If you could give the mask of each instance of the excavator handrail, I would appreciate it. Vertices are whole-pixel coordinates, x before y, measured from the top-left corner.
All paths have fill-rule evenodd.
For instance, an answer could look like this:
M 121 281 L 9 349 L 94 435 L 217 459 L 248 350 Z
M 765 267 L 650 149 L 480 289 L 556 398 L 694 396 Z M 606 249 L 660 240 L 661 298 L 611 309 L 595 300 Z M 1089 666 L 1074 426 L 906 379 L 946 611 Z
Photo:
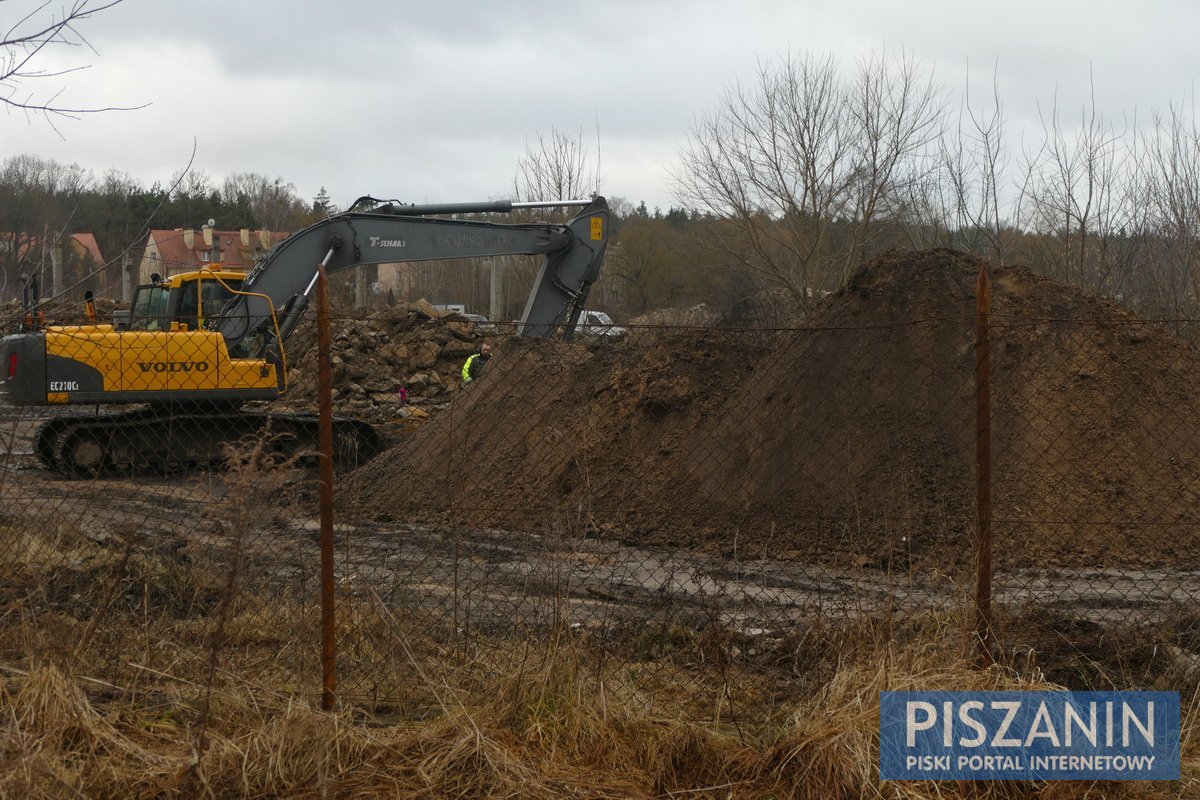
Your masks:
M 281 391 L 287 391 L 287 359 L 275 311 L 273 307 L 269 310 L 277 342 L 279 342 L 279 353 L 280 359 L 279 372 L 282 376 L 282 384 Z M 196 272 L 203 278 L 205 273 L 211 273 L 211 277 L 219 283 L 228 291 L 235 295 L 242 295 L 258 297 L 270 302 L 271 298 L 267 295 L 255 292 L 249 292 L 234 288 L 227 283 L 209 267 L 203 267 Z M 212 318 L 219 318 L 219 313 Z

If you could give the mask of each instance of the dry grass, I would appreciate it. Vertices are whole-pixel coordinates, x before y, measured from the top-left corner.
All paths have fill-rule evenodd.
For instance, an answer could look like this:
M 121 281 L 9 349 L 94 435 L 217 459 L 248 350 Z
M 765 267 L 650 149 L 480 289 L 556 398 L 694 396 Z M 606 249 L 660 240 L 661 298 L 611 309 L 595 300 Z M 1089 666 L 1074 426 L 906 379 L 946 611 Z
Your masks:
M 120 691 L 45 663 L 24 672 L 11 668 L 0 698 L 0 796 L 7 797 L 451 797 L 552 798 L 566 797 L 1033 798 L 1185 797 L 1200 795 L 1200 756 L 1192 735 L 1196 711 L 1185 697 L 1184 781 L 1179 784 L 881 783 L 878 779 L 878 692 L 911 689 L 1048 689 L 1037 673 L 1022 675 L 1000 669 L 981 672 L 934 640 L 899 648 L 883 646 L 845 655 L 842 666 L 817 694 L 796 698 L 789 717 L 774 729 L 749 738 L 726 726 L 681 723 L 661 706 L 653 711 L 616 669 L 597 671 L 587 651 L 572 645 L 520 648 L 510 653 L 509 668 L 467 687 L 441 683 L 428 687 L 442 705 L 441 713 L 426 722 L 385 725 L 349 712 L 326 714 L 247 685 L 229 685 L 215 694 L 209 722 L 200 732 L 196 710 L 202 686 L 177 682 L 170 693 Z
M 1196 700 L 1185 695 L 1184 780 L 1178 784 L 882 783 L 878 780 L 878 703 L 881 690 L 1039 689 L 1051 687 L 1031 657 L 1018 668 L 979 671 L 964 657 L 959 623 L 940 617 L 909 621 L 901 633 L 876 623 L 839 630 L 822 628 L 794 643 L 803 654 L 788 658 L 786 672 L 770 660 L 734 665 L 720 657 L 720 637 L 702 637 L 664 660 L 623 660 L 575 640 L 478 642 L 471 650 L 395 620 L 384 607 L 367 604 L 339 637 L 343 654 L 379 666 L 378 690 L 387 703 L 406 698 L 411 706 L 434 710 L 423 722 L 385 720 L 350 707 L 336 714 L 320 713 L 294 690 L 317 688 L 316 662 L 299 664 L 304 651 L 294 642 L 315 640 L 315 619 L 300 598 L 255 596 L 248 587 L 221 626 L 214 623 L 212 604 L 195 602 L 215 589 L 212 566 L 197 555 L 189 571 L 120 546 L 95 549 L 77 542 L 77 557 L 52 567 L 29 557 L 10 575 L 0 667 L 0 797 L 397 797 L 626 798 L 1086 798 L 1200 797 L 1200 754 L 1193 739 Z M 788 673 L 793 691 L 781 701 L 778 687 Z M 13 592 L 23 569 L 31 591 Z
M 1179 784 L 881 783 L 878 779 L 879 692 L 886 690 L 1039 689 L 1051 686 L 1030 657 L 1015 669 L 976 670 L 961 652 L 962 621 L 936 616 L 906 622 L 814 629 L 752 659 L 730 660 L 731 638 L 715 629 L 676 638 L 671 631 L 650 631 L 659 646 L 631 647 L 622 659 L 604 641 L 594 650 L 584 639 L 454 641 L 420 623 L 397 620 L 387 606 L 360 598 L 339 629 L 339 654 L 373 668 L 373 694 L 398 708 L 432 710 L 421 722 L 402 714 L 390 721 L 349 706 L 329 715 L 295 693 L 318 688 L 317 654 L 297 643 L 317 641 L 312 599 L 258 587 L 239 573 L 241 537 L 253 521 L 236 521 L 183 551 L 148 548 L 130 532 L 104 541 L 49 523 L 0 530 L 0 540 L 15 543 L 0 591 L 0 798 L 159 797 L 829 798 L 1123 798 L 1200 796 L 1200 748 L 1194 740 L 1197 700 L 1185 693 L 1183 779 Z

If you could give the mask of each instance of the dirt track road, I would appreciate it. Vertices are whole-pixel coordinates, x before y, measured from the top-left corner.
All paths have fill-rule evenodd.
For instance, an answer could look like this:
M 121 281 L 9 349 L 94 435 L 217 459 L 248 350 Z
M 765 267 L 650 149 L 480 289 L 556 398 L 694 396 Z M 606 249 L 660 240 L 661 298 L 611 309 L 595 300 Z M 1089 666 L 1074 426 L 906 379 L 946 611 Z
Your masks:
M 968 611 L 974 591 L 969 574 L 958 584 L 946 576 L 847 568 L 790 560 L 720 558 L 673 549 L 634 546 L 595 538 L 559 538 L 487 529 L 452 528 L 407 524 L 340 525 L 336 532 L 339 586 L 353 596 L 497 631 L 569 618 L 574 625 L 590 628 L 652 620 L 698 626 L 716 621 L 748 636 L 776 634 L 804 620 L 929 611 Z M 205 551 L 219 560 L 239 530 L 244 531 L 248 573 L 261 584 L 311 584 L 317 574 L 319 525 L 311 502 L 278 503 L 312 490 L 311 476 L 292 474 L 285 484 L 264 489 L 241 485 L 230 475 L 193 475 L 115 480 L 66 480 L 40 467 L 29 450 L 38 418 L 10 412 L 0 430 L 11 449 L 4 458 L 0 499 L 6 521 L 52 519 L 80 531 L 95 542 L 116 544 L 124 531 L 135 530 L 158 552 Z M 1001 606 L 1039 606 L 1081 619 L 1114 624 L 1150 622 L 1200 595 L 1200 570 L 1053 569 L 998 572 L 994 579 L 995 602 Z

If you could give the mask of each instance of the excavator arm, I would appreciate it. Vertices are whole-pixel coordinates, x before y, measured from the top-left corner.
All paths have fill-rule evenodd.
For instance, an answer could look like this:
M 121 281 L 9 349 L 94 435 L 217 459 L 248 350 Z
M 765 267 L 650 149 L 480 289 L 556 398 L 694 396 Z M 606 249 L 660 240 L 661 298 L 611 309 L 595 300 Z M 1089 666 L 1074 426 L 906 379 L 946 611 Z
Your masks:
M 549 337 L 561 330 L 565 339 L 571 337 L 589 292 L 598 277 L 609 230 L 609 211 L 604 197 L 588 201 L 569 201 L 584 208 L 565 224 L 510 224 L 442 218 L 436 215 L 510 211 L 517 208 L 560 204 L 495 202 L 467 204 L 407 205 L 388 203 L 368 212 L 348 212 L 325 219 L 285 239 L 248 275 L 241 288 L 246 293 L 236 296 L 208 326 L 222 333 L 232 353 L 249 339 L 269 339 L 277 318 L 281 339 L 287 339 L 307 307 L 321 264 L 328 274 L 371 264 L 526 254 L 544 256 L 522 316 L 519 330 L 523 335 Z

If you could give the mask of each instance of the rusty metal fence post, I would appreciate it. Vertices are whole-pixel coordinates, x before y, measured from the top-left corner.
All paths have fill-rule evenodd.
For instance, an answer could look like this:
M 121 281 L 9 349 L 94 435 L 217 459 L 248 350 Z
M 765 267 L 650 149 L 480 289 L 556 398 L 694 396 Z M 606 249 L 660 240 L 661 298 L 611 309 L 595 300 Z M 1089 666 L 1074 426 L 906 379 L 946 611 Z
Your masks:
M 990 415 L 991 365 L 989 316 L 990 312 L 990 281 L 985 268 L 980 271 L 977 282 L 976 303 L 976 356 L 975 369 L 976 431 L 977 561 L 977 580 L 975 600 L 976 644 L 981 665 L 986 667 L 993 663 L 993 635 L 991 606 L 992 561 L 991 520 L 991 444 Z
M 319 498 L 320 510 L 320 558 L 322 657 L 322 710 L 329 711 L 334 708 L 336 681 L 333 514 L 333 453 L 330 307 L 327 277 L 324 262 L 318 266 L 317 282 L 318 316 L 318 377 L 320 480 Z

